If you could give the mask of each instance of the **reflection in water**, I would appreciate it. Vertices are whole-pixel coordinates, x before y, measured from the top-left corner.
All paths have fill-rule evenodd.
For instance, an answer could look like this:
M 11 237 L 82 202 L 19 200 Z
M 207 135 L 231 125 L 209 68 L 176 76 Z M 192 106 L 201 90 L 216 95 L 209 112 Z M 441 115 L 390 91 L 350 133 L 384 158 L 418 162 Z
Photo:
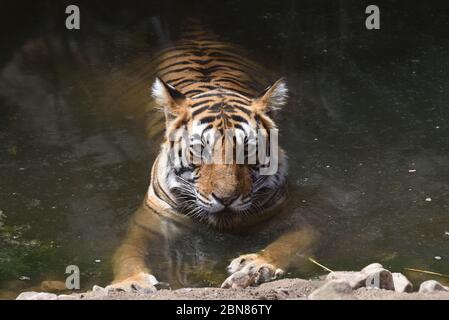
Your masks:
M 403 4 L 382 10 L 382 29 L 378 33 L 363 30 L 364 9 L 356 2 L 335 2 L 325 4 L 291 1 L 281 2 L 259 1 L 257 7 L 232 1 L 219 11 L 211 5 L 206 13 L 208 24 L 227 40 L 241 44 L 253 52 L 263 53 L 268 63 L 286 75 L 293 94 L 291 104 L 280 116 L 281 143 L 290 155 L 290 198 L 286 211 L 304 220 L 321 234 L 312 255 L 334 269 L 356 269 L 372 261 L 378 261 L 391 268 L 416 267 L 448 273 L 449 222 L 448 215 L 449 173 L 447 83 L 447 52 L 449 45 L 446 35 L 449 20 L 444 12 L 419 4 L 410 8 Z M 2 50 L 0 54 L 0 211 L 0 295 L 8 297 L 48 279 L 63 280 L 65 267 L 70 264 L 78 264 L 82 272 L 82 286 L 87 289 L 92 283 L 107 284 L 111 277 L 110 257 L 123 235 L 129 218 L 139 206 L 148 185 L 150 166 L 158 147 L 161 130 L 159 115 L 150 111 L 149 90 L 151 82 L 151 52 L 154 46 L 175 39 L 182 10 L 172 1 L 161 7 L 135 1 L 135 7 L 120 5 L 101 6 L 87 2 L 82 5 L 82 29 L 76 33 L 63 30 L 63 4 L 34 5 L 34 20 L 24 18 L 19 26 L 14 16 L 26 14 L 17 3 L 1 13 L 2 30 L 18 30 L 2 37 Z M 228 248 L 246 241 L 239 238 L 224 241 L 221 234 L 187 237 L 182 243 L 189 248 L 181 252 L 209 268 L 197 277 L 198 268 L 183 282 L 198 285 L 218 284 L 225 276 L 224 267 L 235 254 Z M 298 257 L 298 265 L 291 269 L 291 276 L 307 277 L 319 275 L 322 271 Z M 256 239 L 248 238 L 248 244 L 262 245 L 264 235 L 257 234 Z M 213 255 L 197 249 L 204 242 L 211 245 Z M 242 253 L 253 251 L 242 245 Z

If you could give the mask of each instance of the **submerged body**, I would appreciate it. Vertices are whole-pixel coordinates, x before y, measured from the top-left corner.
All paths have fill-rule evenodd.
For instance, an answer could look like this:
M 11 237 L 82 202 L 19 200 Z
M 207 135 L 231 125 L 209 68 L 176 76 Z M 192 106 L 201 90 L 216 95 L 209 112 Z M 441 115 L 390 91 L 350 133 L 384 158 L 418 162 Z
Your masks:
M 181 143 L 180 129 L 188 133 L 190 141 L 203 147 L 212 140 L 227 140 L 218 134 L 230 129 L 236 132 L 235 145 L 240 144 L 249 150 L 251 139 L 246 138 L 262 131 L 269 140 L 273 140 L 272 130 L 277 130 L 272 115 L 286 103 L 287 93 L 286 83 L 281 79 L 275 82 L 270 72 L 248 58 L 242 49 L 234 45 L 218 41 L 215 36 L 194 25 L 182 35 L 182 40 L 159 52 L 154 58 L 156 79 L 153 86 L 153 97 L 158 107 L 164 111 L 166 136 L 152 169 L 150 187 L 142 208 L 135 213 L 126 239 L 115 255 L 115 287 L 151 287 L 158 282 L 153 275 L 152 260 L 167 260 L 168 282 L 183 283 L 179 267 L 174 267 L 173 258 L 170 254 L 174 252 L 178 260 L 183 260 L 182 237 L 201 237 L 209 232 L 217 235 L 238 234 L 242 237 L 241 246 L 237 244 L 231 247 L 236 253 L 249 250 L 243 246 L 243 238 L 250 239 L 256 233 L 266 233 L 266 246 L 257 253 L 243 255 L 232 261 L 228 268 L 231 276 L 223 283 L 224 287 L 255 285 L 281 276 L 295 254 L 309 246 L 313 235 L 303 226 L 299 226 L 279 208 L 286 198 L 286 157 L 282 149 L 276 149 L 276 155 L 271 150 L 267 164 L 276 160 L 277 169 L 273 174 L 263 175 L 260 170 L 264 164 L 258 157 L 256 163 L 228 163 L 221 161 L 225 153 L 221 151 L 212 156 L 212 162 L 191 163 L 173 162 L 170 156 L 173 149 L 190 154 L 195 152 Z M 201 261 L 194 257 L 190 270 L 201 267 Z M 207 253 L 207 243 L 193 251 Z M 253 252 L 257 248 L 248 248 Z

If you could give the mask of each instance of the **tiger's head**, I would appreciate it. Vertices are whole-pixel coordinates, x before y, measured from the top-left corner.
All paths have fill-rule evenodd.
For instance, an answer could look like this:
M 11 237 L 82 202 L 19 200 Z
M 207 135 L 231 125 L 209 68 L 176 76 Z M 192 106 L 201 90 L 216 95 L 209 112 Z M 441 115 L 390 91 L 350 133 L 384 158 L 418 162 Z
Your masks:
M 153 184 L 157 183 L 160 190 L 178 212 L 198 219 L 218 228 L 226 228 L 256 217 L 281 203 L 285 196 L 286 171 L 287 163 L 284 151 L 277 147 L 277 128 L 270 115 L 285 104 L 288 92 L 284 79 L 279 80 L 256 97 L 248 97 L 236 92 L 219 88 L 187 97 L 172 86 L 157 78 L 152 89 L 153 97 L 160 108 L 164 111 L 166 120 L 166 135 L 158 159 L 158 166 L 153 169 Z M 265 147 L 261 149 L 261 142 L 265 142 Z

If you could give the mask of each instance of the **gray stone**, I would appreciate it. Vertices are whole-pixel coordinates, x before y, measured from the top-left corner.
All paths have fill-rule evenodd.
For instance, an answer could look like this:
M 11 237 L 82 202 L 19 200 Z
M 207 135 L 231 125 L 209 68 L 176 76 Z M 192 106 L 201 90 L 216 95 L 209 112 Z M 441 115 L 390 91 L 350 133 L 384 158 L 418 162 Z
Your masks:
M 347 281 L 341 280 L 330 280 L 322 286 L 311 293 L 308 297 L 308 299 L 313 300 L 340 300 L 355 299 L 351 296 L 352 290 L 351 285 Z
M 366 273 L 371 273 L 380 269 L 383 269 L 383 266 L 379 263 L 372 263 L 362 269 L 361 272 Z
M 57 300 L 57 295 L 55 294 L 43 292 L 36 292 L 33 291 L 29 292 L 24 292 L 19 295 L 16 299 L 17 300 Z
M 408 293 L 413 291 L 413 284 L 409 281 L 407 277 L 400 273 L 392 273 L 395 291 L 401 293 Z
M 343 271 L 336 271 L 330 273 L 326 276 L 326 280 L 328 281 L 337 280 L 341 280 L 347 282 L 350 286 L 354 290 L 364 286 L 366 281 L 367 275 L 363 273 L 359 272 Z
M 421 283 L 419 290 L 419 293 L 430 293 L 440 291 L 449 291 L 449 288 L 446 287 L 442 285 L 438 282 L 434 280 L 429 280 Z
M 369 273 L 365 271 L 366 272 L 362 272 L 367 275 L 365 286 L 368 288 L 375 288 L 389 290 L 395 290 L 394 282 L 393 277 L 391 272 L 385 269 L 379 269 L 371 268 L 373 269 L 368 269 Z
M 102 287 L 97 285 L 95 285 L 92 287 L 92 291 L 95 292 L 100 292 L 105 291 L 105 288 Z

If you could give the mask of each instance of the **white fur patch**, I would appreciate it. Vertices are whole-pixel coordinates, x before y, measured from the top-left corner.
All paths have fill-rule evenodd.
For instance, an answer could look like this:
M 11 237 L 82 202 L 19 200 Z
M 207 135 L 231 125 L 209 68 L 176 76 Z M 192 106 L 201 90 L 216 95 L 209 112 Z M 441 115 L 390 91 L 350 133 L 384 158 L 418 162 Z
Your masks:
M 267 100 L 267 107 L 272 110 L 274 110 L 278 109 L 284 105 L 286 104 L 288 96 L 288 89 L 285 80 L 281 79 L 273 85 L 274 87 L 269 90 Z
M 159 78 L 156 78 L 156 79 L 153 84 L 152 89 L 152 95 L 158 105 L 163 107 L 166 106 L 167 102 L 167 94 L 165 86 L 163 84 Z

